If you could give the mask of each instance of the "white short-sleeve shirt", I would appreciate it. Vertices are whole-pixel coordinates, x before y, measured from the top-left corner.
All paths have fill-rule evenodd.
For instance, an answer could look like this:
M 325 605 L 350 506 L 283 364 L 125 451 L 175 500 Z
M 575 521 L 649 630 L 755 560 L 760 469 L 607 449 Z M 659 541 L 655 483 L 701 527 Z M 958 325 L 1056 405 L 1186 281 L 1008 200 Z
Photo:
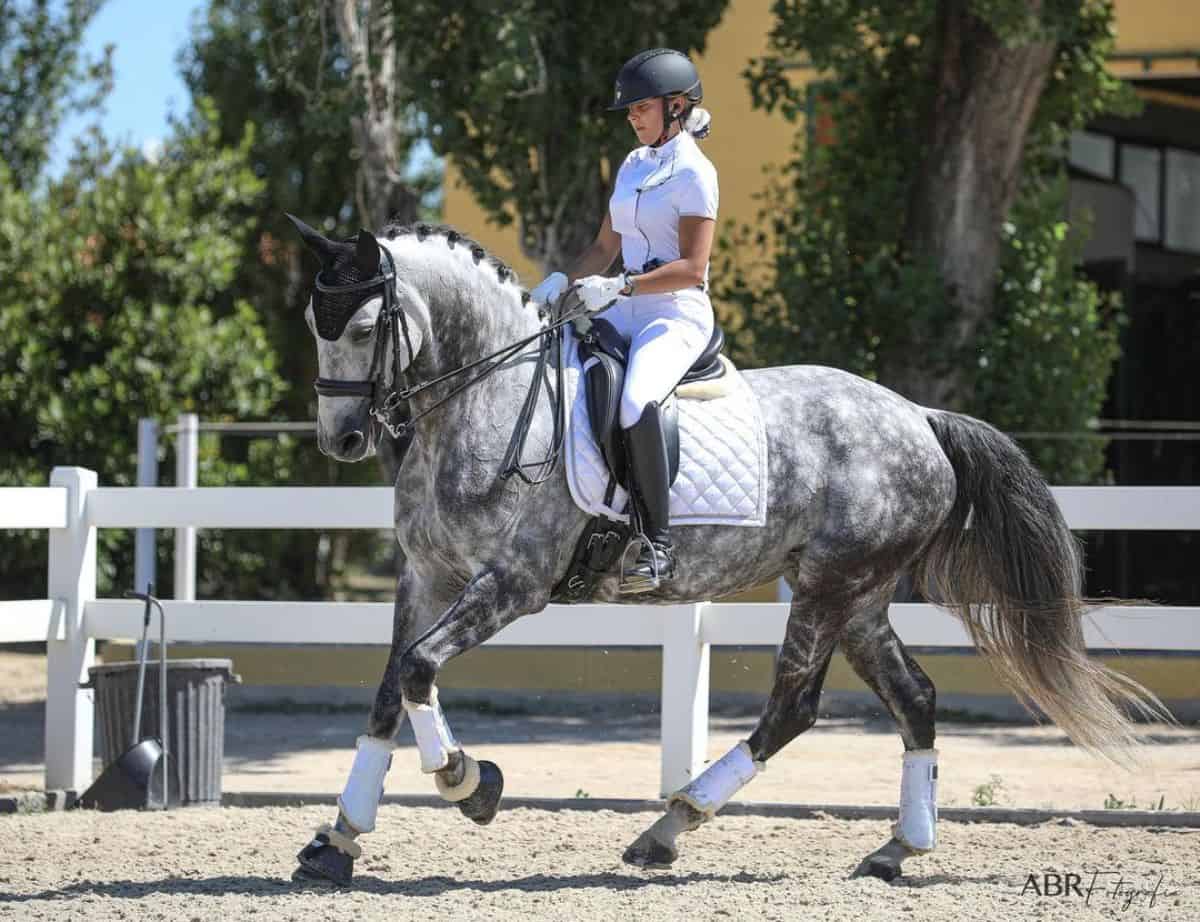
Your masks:
M 659 147 L 642 146 L 631 151 L 619 169 L 609 207 L 612 228 L 621 236 L 623 262 L 628 270 L 638 270 L 653 259 L 669 262 L 680 258 L 678 229 L 680 216 L 698 216 L 716 219 L 718 206 L 718 185 L 716 169 L 688 132 L 682 131 Z M 707 283 L 708 268 L 706 264 L 705 277 Z

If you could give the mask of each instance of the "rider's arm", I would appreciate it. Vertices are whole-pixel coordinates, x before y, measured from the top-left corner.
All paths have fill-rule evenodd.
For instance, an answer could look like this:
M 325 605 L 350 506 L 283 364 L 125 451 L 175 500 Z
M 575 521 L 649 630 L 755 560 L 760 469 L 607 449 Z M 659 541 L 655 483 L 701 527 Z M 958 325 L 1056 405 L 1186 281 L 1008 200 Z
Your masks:
M 679 238 L 680 258 L 664 264 L 648 272 L 633 277 L 635 294 L 663 293 L 694 287 L 703 283 L 715 233 L 715 219 L 698 216 L 679 216 Z
M 584 276 L 602 274 L 608 270 L 620 251 L 621 242 L 620 237 L 612 228 L 610 215 L 606 214 L 600 229 L 594 240 L 574 262 L 567 273 L 571 283 Z

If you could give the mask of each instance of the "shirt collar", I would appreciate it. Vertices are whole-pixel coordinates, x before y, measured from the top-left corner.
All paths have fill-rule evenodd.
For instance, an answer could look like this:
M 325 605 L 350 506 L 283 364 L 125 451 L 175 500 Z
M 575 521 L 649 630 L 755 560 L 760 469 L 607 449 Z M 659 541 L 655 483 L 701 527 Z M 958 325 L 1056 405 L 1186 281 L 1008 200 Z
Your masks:
M 647 146 L 648 158 L 661 161 L 669 158 L 674 155 L 678 148 L 682 139 L 689 133 L 681 129 L 675 136 L 658 147 Z

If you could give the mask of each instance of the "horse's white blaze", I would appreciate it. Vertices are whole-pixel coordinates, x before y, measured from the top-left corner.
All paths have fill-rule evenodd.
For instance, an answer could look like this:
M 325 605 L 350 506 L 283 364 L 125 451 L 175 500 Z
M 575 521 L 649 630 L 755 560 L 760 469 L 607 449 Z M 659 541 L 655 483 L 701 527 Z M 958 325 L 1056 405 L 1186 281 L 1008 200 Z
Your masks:
M 709 766 L 704 772 L 685 787 L 671 795 L 668 802 L 683 801 L 707 817 L 711 817 L 725 805 L 733 795 L 752 780 L 759 771 L 763 770 L 764 764 L 753 759 L 749 745 L 746 741 L 742 741 L 724 756 Z
M 421 759 L 421 770 L 425 773 L 432 773 L 444 769 L 449 762 L 450 755 L 461 748 L 453 736 L 438 702 L 436 685 L 430 690 L 430 700 L 428 704 L 421 704 L 403 700 L 403 706 L 412 725 Z
M 899 816 L 894 832 L 896 838 L 916 851 L 931 851 L 936 845 L 937 808 L 936 801 L 937 779 L 937 749 L 906 751 L 903 756 Z
M 378 806 L 383 794 L 384 779 L 390 766 L 394 742 L 363 735 L 358 738 L 355 758 L 344 790 L 337 802 L 342 815 L 357 834 L 373 832 Z

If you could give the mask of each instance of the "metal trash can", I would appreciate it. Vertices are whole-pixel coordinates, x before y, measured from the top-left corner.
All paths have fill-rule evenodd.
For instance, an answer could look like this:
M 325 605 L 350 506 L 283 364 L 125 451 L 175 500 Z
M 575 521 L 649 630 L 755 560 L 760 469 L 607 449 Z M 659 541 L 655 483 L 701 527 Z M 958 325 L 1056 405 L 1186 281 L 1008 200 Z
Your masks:
M 171 804 L 219 804 L 221 799 L 225 709 L 224 692 L 226 682 L 240 682 L 229 659 L 170 659 L 167 668 L 167 695 L 169 743 L 168 780 Z M 95 688 L 95 709 L 101 732 L 103 762 L 109 765 L 136 742 L 132 738 L 138 667 L 137 662 L 114 662 L 89 668 L 89 680 L 85 687 Z M 158 709 L 158 669 L 150 669 L 146 673 L 141 725 L 143 738 L 160 736 Z

